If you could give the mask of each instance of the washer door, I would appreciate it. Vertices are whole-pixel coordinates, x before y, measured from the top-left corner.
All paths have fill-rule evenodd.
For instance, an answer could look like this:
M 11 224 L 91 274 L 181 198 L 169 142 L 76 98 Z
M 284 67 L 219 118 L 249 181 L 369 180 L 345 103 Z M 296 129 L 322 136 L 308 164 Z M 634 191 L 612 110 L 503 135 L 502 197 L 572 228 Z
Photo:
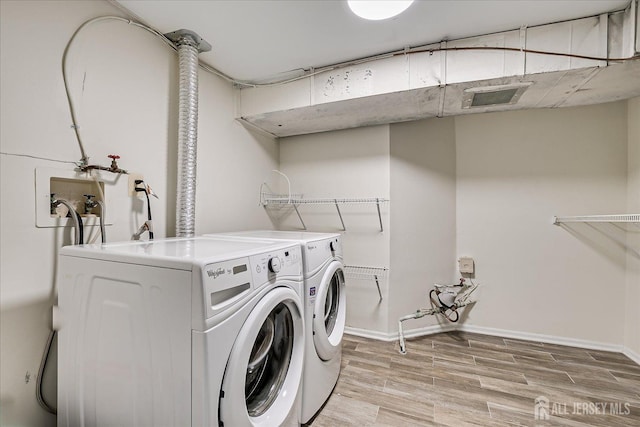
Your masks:
M 337 261 L 333 261 L 326 270 L 320 285 L 314 306 L 313 325 L 313 338 L 316 351 L 319 357 L 323 360 L 329 360 L 336 356 L 340 351 L 341 341 L 344 333 L 346 313 L 346 304 L 345 283 L 342 263 Z
M 289 287 L 277 287 L 266 294 L 251 312 L 237 336 L 228 361 L 223 381 L 220 402 L 220 419 L 226 426 L 278 426 L 283 424 L 291 414 L 298 417 L 296 405 L 302 374 L 304 339 L 302 311 L 299 296 Z

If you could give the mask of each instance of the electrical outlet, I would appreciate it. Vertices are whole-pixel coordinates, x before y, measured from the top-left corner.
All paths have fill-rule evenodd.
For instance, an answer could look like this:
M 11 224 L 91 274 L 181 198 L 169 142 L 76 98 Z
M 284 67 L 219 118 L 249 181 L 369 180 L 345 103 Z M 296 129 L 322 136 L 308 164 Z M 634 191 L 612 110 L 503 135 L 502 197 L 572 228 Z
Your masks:
M 458 260 L 459 264 L 459 271 L 462 273 L 466 273 L 473 274 L 474 272 L 474 262 L 473 258 L 467 257 L 462 257 Z
M 129 196 L 133 197 L 137 197 L 137 196 L 142 193 L 135 191 L 135 181 L 138 180 L 144 180 L 143 176 L 140 174 L 133 173 L 129 173 L 128 178 L 128 192 Z

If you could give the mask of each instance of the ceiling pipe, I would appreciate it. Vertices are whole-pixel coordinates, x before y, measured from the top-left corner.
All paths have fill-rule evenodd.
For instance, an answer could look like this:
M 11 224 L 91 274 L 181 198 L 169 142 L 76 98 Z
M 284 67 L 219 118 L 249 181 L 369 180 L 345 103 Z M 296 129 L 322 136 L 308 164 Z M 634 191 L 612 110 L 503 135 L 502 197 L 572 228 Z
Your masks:
M 198 100 L 198 53 L 211 50 L 211 45 L 193 32 L 188 30 L 178 30 L 164 35 L 177 46 L 179 69 L 179 112 L 178 135 L 178 163 L 176 213 L 176 237 L 192 237 L 195 233 L 195 219 L 197 148 Z

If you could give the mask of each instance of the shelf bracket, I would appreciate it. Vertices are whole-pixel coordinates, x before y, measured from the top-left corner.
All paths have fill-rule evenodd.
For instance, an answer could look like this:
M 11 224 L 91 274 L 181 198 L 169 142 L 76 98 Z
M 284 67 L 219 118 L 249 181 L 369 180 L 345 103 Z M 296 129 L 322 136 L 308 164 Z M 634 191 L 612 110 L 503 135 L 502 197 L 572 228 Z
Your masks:
M 343 231 L 346 231 L 346 227 L 344 223 L 342 215 L 340 210 L 339 207 L 337 199 L 334 199 L 335 205 L 336 208 L 341 222 Z
M 376 274 L 374 274 L 374 278 L 377 288 L 379 295 L 379 300 L 381 303 L 383 299 L 379 283 L 378 275 Z
M 382 232 L 384 231 L 383 226 L 381 215 L 380 206 L 380 199 L 378 198 L 376 198 L 377 214 L 378 212 L 380 227 L 380 231 Z
M 292 204 L 292 205 L 294 208 L 301 223 L 304 230 L 307 230 L 307 228 L 303 220 L 296 204 Z

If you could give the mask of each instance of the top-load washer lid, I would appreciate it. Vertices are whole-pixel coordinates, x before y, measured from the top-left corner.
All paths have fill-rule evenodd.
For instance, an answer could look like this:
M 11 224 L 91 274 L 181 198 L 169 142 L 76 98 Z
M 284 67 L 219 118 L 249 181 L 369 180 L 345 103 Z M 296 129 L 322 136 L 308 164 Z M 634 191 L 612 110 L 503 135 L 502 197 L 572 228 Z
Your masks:
M 114 261 L 135 264 L 190 270 L 196 265 L 202 265 L 271 250 L 275 250 L 288 247 L 291 243 L 270 241 L 254 241 L 233 239 L 222 236 L 214 237 L 172 238 L 149 241 L 131 241 L 114 243 L 72 246 L 67 246 L 61 249 L 60 254 L 63 255 Z

